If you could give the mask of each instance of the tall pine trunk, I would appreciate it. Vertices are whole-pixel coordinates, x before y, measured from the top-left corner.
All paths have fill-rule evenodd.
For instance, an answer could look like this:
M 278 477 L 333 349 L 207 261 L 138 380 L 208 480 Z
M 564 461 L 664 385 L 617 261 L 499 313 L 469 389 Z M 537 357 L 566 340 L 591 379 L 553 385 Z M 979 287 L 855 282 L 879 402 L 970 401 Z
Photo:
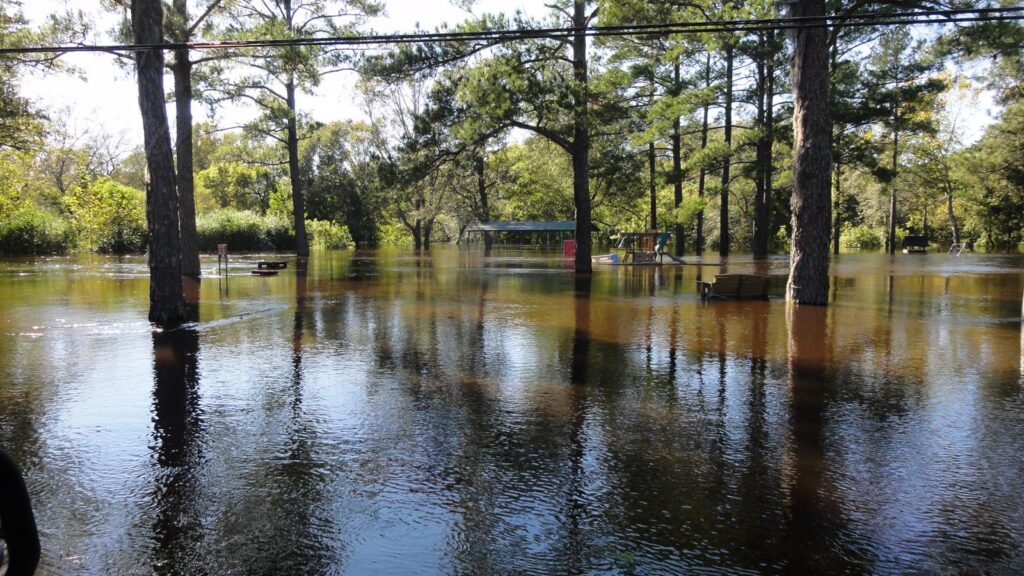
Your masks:
M 695 254 L 702 255 L 704 248 L 704 210 L 702 206 L 698 211 L 696 217 L 696 223 Z M 701 149 L 702 153 L 706 149 L 708 140 L 709 120 L 709 104 L 703 105 L 703 112 L 701 134 Z M 699 171 L 698 185 L 698 199 L 703 200 L 705 193 L 707 169 L 703 165 Z M 705 71 L 705 87 L 710 89 L 711 83 L 711 51 L 707 52 Z
M 175 50 L 175 63 L 173 69 L 176 117 L 176 140 L 177 184 L 180 224 L 181 261 L 182 275 L 192 278 L 198 278 L 201 273 L 198 245 L 194 194 L 192 104 L 193 95 L 191 80 L 192 65 L 188 49 Z
M 671 142 L 673 191 L 674 205 L 677 210 L 676 223 L 674 227 L 675 245 L 675 256 L 683 256 L 685 247 L 683 223 L 679 221 L 678 210 L 682 204 L 683 198 L 681 148 L 680 119 L 677 115 L 673 120 Z M 681 91 L 681 74 L 679 58 L 677 56 L 673 71 L 673 95 L 678 96 Z
M 587 23 L 585 0 L 575 0 L 572 22 L 575 31 L 573 37 L 573 68 L 575 84 L 573 110 L 574 136 L 572 158 L 576 234 L 575 271 L 583 273 L 592 272 L 591 205 L 589 186 L 589 160 L 590 142 L 589 138 L 587 45 L 585 30 Z
M 724 139 L 727 149 L 727 156 L 723 161 L 721 179 L 720 204 L 720 210 L 719 255 L 726 258 L 729 254 L 730 245 L 729 222 L 729 193 L 731 160 L 732 128 L 733 82 L 734 49 L 731 42 L 726 49 L 726 81 L 724 111 Z
M 801 28 L 794 31 L 795 43 L 792 74 L 794 89 L 794 110 L 793 114 L 794 136 L 793 190 L 791 200 L 792 220 L 792 239 L 789 280 L 787 286 L 787 300 L 799 304 L 827 305 L 829 288 L 829 234 L 831 222 L 831 206 L 830 197 L 831 175 L 830 143 L 832 130 L 828 104 L 829 82 L 828 70 L 827 29 L 823 21 L 822 26 Z M 825 0 L 798 0 L 792 7 L 792 16 L 824 18 L 825 14 Z
M 841 216 L 842 202 L 841 169 L 842 163 L 836 163 L 834 167 L 835 191 L 835 205 L 833 217 L 833 223 L 832 242 L 834 255 L 839 255 L 840 251 L 840 241 L 843 222 Z
M 889 213 L 886 243 L 886 249 L 888 254 L 895 254 L 896 250 L 896 219 L 898 166 L 899 158 L 899 133 L 896 129 L 893 130 L 892 171 L 892 179 L 890 183 Z
M 304 220 L 304 199 L 299 164 L 297 121 L 297 116 L 295 95 L 296 91 L 294 75 L 291 75 L 286 85 L 287 106 L 289 111 L 287 126 L 287 141 L 289 172 L 292 194 L 296 252 L 299 257 L 308 257 L 309 249 Z
M 150 276 L 150 301 L 149 320 L 158 326 L 169 327 L 181 324 L 187 317 L 182 287 L 179 230 L 179 217 L 173 157 L 166 111 L 163 81 L 164 61 L 162 50 L 143 50 L 135 53 L 136 62 L 139 106 L 142 115 L 148 177 L 146 203 Z M 132 0 L 132 24 L 135 44 L 163 44 L 163 10 L 160 0 Z
M 654 141 L 648 143 L 649 194 L 650 227 L 653 231 L 658 229 L 657 220 L 657 200 L 656 177 L 656 151 Z
M 756 121 L 760 133 L 756 144 L 755 163 L 754 228 L 752 238 L 752 253 L 757 260 L 767 258 L 770 194 L 766 186 L 770 181 L 769 167 L 771 148 L 767 126 L 768 122 L 767 109 L 771 104 L 768 94 L 767 67 L 765 59 L 770 57 L 765 48 L 765 41 L 762 36 L 759 43 L 758 57 L 755 68 L 755 81 Z

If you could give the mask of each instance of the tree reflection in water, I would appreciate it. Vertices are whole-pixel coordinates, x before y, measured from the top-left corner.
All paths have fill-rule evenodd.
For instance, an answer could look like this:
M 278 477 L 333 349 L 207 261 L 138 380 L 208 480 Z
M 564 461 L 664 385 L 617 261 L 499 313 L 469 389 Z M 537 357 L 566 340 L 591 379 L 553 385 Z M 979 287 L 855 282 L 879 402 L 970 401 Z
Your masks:
M 199 333 L 190 327 L 152 333 L 154 378 L 153 407 L 154 443 L 151 447 L 155 461 L 155 484 L 152 495 L 155 511 L 153 530 L 155 545 L 152 558 L 152 571 L 156 574 L 205 574 L 196 552 L 201 548 L 204 533 L 201 516 L 201 483 L 199 471 L 204 458 L 202 441 L 204 422 L 198 387 L 198 373 Z

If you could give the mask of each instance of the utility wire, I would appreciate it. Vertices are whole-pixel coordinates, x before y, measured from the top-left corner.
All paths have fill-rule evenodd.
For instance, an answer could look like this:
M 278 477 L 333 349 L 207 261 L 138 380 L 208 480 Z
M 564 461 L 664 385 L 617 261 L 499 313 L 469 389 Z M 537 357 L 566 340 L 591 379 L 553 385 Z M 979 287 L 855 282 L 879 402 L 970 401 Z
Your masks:
M 920 11 L 884 13 L 863 13 L 814 17 L 794 17 L 604 26 L 587 27 L 582 30 L 583 35 L 590 37 L 625 36 L 662 36 L 676 34 L 696 34 L 793 30 L 828 26 L 849 27 L 952 24 L 984 22 L 1004 22 L 1024 20 L 1024 6 L 994 8 Z M 569 38 L 580 32 L 576 27 L 486 30 L 470 32 L 445 32 L 298 38 L 184 42 L 151 44 L 81 45 L 0 48 L 0 55 L 87 52 L 131 52 L 186 49 L 195 50 L 266 48 L 317 46 L 355 47 L 440 42 L 491 42 L 495 44 L 530 39 L 558 39 Z

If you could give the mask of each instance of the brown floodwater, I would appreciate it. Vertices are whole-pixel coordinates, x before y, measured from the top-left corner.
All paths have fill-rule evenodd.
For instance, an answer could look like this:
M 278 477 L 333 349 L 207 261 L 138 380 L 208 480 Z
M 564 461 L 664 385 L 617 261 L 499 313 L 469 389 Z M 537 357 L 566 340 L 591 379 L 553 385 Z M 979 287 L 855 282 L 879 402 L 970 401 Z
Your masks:
M 1021 327 L 1024 257 L 991 255 L 921 256 L 842 255 L 833 266 L 831 307 L 790 309 L 781 298 L 787 262 L 731 258 L 728 272 L 769 272 L 775 279 L 770 302 L 700 302 L 694 281 L 723 271 L 718 267 L 610 267 L 578 279 L 555 254 L 439 247 L 429 254 L 341 252 L 316 253 L 304 274 L 294 265 L 270 279 L 250 276 L 256 255 L 234 258 L 227 278 L 215 276 L 215 260 L 203 259 L 208 276 L 194 292 L 199 320 L 183 329 L 153 334 L 146 320 L 148 276 L 144 258 L 83 256 L 0 261 L 0 443 L 25 470 L 43 540 L 42 574 L 337 574 L 1024 573 L 1024 344 Z

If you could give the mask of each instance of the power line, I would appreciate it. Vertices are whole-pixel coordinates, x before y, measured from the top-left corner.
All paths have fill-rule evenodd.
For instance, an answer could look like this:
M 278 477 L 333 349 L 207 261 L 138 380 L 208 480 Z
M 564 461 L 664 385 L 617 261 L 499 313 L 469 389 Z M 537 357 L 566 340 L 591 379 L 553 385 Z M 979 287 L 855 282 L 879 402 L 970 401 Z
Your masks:
M 865 13 L 811 17 L 794 17 L 604 26 L 596 26 L 583 29 L 583 34 L 589 37 L 630 36 L 661 36 L 677 34 L 704 34 L 792 30 L 830 26 L 849 27 L 952 24 L 987 22 L 1004 22 L 1024 20 L 1024 6 L 1014 7 L 879 13 Z M 485 30 L 472 32 L 445 32 L 254 40 L 179 42 L 174 43 L 52 46 L 0 48 L 0 55 L 87 52 L 133 52 L 157 50 L 228 50 L 312 46 L 350 47 L 451 42 L 491 42 L 496 44 L 520 40 L 569 38 L 580 32 L 575 27 Z

